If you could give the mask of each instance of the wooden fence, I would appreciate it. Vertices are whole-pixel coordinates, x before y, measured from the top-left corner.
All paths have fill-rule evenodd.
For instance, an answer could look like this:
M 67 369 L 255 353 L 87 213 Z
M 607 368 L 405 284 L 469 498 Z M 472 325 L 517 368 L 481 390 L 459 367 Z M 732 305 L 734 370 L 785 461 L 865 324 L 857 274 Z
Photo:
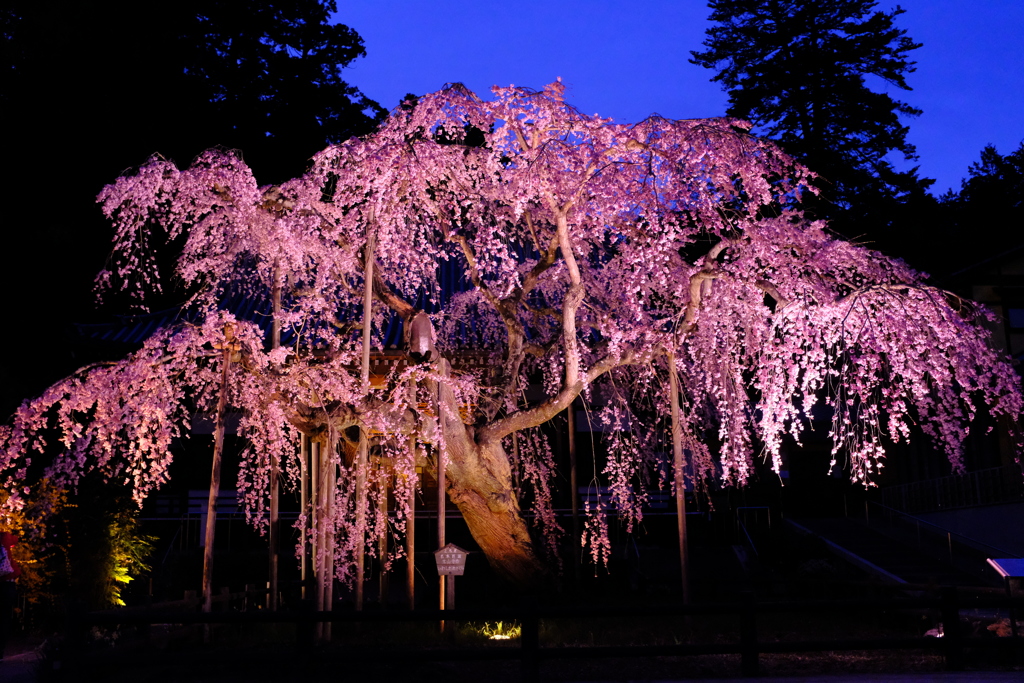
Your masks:
M 409 648 L 386 652 L 375 650 L 370 657 L 453 661 L 519 659 L 523 682 L 530 683 L 538 680 L 540 662 L 556 658 L 630 658 L 732 654 L 741 656 L 741 674 L 746 677 L 758 676 L 760 654 L 775 653 L 917 649 L 941 651 L 949 670 L 963 669 L 966 648 L 1015 649 L 1018 663 L 1024 662 L 1024 637 L 985 638 L 968 636 L 962 632 L 960 610 L 983 608 L 1010 610 L 1011 615 L 1024 615 L 1024 599 L 995 594 L 967 597 L 959 596 L 955 588 L 943 588 L 936 595 L 921 597 L 810 601 L 763 602 L 755 600 L 753 593 L 742 593 L 740 601 L 731 603 L 606 608 L 540 606 L 536 601 L 525 601 L 516 609 L 490 609 L 340 612 L 295 611 L 197 612 L 138 610 L 122 610 L 82 614 L 70 620 L 66 642 L 79 644 L 90 626 L 148 626 L 154 624 L 227 624 L 288 623 L 296 625 L 296 646 L 300 651 L 313 648 L 315 623 L 447 622 L 518 622 L 521 626 L 519 647 Z M 540 622 L 557 619 L 596 619 L 642 617 L 700 617 L 704 615 L 733 615 L 738 621 L 739 640 L 730 643 L 569 647 L 540 645 Z M 758 620 L 765 615 L 782 613 L 811 615 L 890 612 L 896 610 L 934 610 L 940 612 L 944 630 L 943 637 L 870 638 L 791 641 L 769 641 L 758 638 Z

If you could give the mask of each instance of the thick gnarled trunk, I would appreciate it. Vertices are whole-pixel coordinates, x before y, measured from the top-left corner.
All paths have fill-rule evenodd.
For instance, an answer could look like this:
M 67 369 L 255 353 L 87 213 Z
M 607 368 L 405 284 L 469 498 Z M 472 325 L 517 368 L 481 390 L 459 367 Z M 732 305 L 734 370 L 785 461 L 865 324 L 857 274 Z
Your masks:
M 488 558 L 493 569 L 500 575 L 518 585 L 528 587 L 538 584 L 544 574 L 541 562 L 535 554 L 528 529 L 521 515 L 517 498 L 512 487 L 511 474 L 508 458 L 500 444 L 477 444 L 468 439 L 456 446 L 449 443 L 446 489 L 450 499 L 459 509 L 474 539 Z
M 522 517 L 512 480 L 509 459 L 499 440 L 476 440 L 476 431 L 462 423 L 455 398 L 450 388 L 442 385 L 440 392 L 442 411 L 440 422 L 447 456 L 446 490 L 450 499 L 459 509 L 474 539 L 487 557 L 493 569 L 502 577 L 522 587 L 536 586 L 544 576 L 543 565 L 535 553 L 528 529 Z

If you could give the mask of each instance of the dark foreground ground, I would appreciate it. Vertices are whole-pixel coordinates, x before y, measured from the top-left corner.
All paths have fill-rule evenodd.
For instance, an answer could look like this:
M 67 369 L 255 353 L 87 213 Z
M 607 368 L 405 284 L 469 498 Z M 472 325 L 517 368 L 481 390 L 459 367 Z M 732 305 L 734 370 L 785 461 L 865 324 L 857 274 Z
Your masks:
M 54 663 L 31 651 L 10 656 L 0 664 L 0 681 L 7 683 L 43 683 L 47 681 L 218 682 L 278 681 L 283 683 L 316 680 L 345 681 L 433 681 L 502 683 L 521 681 L 518 661 L 456 663 L 383 661 L 368 665 L 354 664 L 344 650 L 303 655 L 253 648 L 170 653 L 157 656 L 138 654 L 125 655 L 112 652 L 72 668 L 52 669 Z M 942 671 L 941 662 L 927 653 L 905 653 L 892 657 L 879 657 L 866 653 L 828 654 L 816 657 L 771 655 L 762 657 L 762 675 L 757 678 L 738 678 L 739 662 L 733 657 L 709 657 L 554 661 L 541 664 L 540 680 L 598 683 L 617 681 L 682 681 L 713 680 L 725 683 L 744 681 L 771 681 L 775 683 L 882 683 L 921 683 L 935 680 L 944 683 L 1000 683 L 1024 680 L 1022 669 Z
M 295 625 L 239 624 L 214 626 L 210 645 L 203 643 L 201 626 L 156 624 L 145 634 L 132 627 L 92 628 L 73 649 L 60 640 L 12 643 L 7 661 L 0 665 L 0 683 L 103 681 L 113 683 L 345 681 L 395 681 L 461 683 L 521 683 L 518 640 L 496 642 L 488 638 L 500 625 L 463 623 L 441 635 L 435 622 L 415 624 L 336 624 L 332 643 L 301 649 Z M 632 544 L 629 562 L 623 559 L 601 576 L 582 577 L 581 587 L 540 600 L 537 606 L 651 607 L 649 616 L 545 619 L 540 626 L 539 645 L 579 656 L 545 658 L 539 664 L 538 681 L 569 682 L 736 680 L 741 677 L 740 655 L 706 655 L 682 657 L 595 657 L 583 648 L 688 645 L 733 646 L 741 640 L 737 611 L 681 617 L 656 613 L 658 608 L 679 600 L 677 553 L 672 547 Z M 695 523 L 691 578 L 694 605 L 736 603 L 744 591 L 756 594 L 759 602 L 842 601 L 858 603 L 875 599 L 935 594 L 945 582 L 931 580 L 908 593 L 909 585 L 890 586 L 830 553 L 823 544 L 776 523 L 764 537 L 757 562 L 732 541 L 729 525 L 704 529 Z M 882 650 L 759 655 L 759 673 L 763 680 L 789 681 L 1024 681 L 1024 654 L 1005 649 L 968 649 L 964 654 L 964 672 L 950 673 L 940 650 Z M 757 643 L 919 638 L 940 626 L 942 615 L 936 609 L 887 609 L 758 613 L 756 628 Z M 473 555 L 459 584 L 459 608 L 515 607 L 516 597 L 490 578 L 483 558 Z M 1001 611 L 968 609 L 966 602 L 960 612 L 962 635 L 978 638 L 1006 637 L 996 627 L 1007 620 Z M 482 661 L 471 657 L 482 650 L 508 650 L 508 659 Z M 421 608 L 436 604 L 428 589 L 435 579 L 416 589 Z M 404 610 L 399 594 L 383 607 L 368 605 L 366 609 Z M 462 661 L 439 661 L 441 653 L 454 650 L 463 652 Z M 967 601 L 976 591 L 965 583 L 958 594 Z M 250 610 L 251 606 L 234 605 L 217 609 Z M 193 566 L 184 576 L 199 576 Z M 245 573 L 237 566 L 228 575 Z
M 308 681 L 401 681 L 459 683 L 519 683 L 523 680 L 518 642 L 488 643 L 461 632 L 440 637 L 435 633 L 405 631 L 375 632 L 373 625 L 336 629 L 334 642 L 308 649 L 298 649 L 281 630 L 244 633 L 234 626 L 218 627 L 212 645 L 202 645 L 200 627 L 155 626 L 146 642 L 129 632 L 95 632 L 90 643 L 74 652 L 56 643 L 14 643 L 0 669 L 2 683 L 102 681 L 112 683 L 230 683 Z M 966 651 L 965 671 L 947 672 L 939 651 L 892 650 L 759 655 L 759 677 L 780 682 L 797 681 L 1024 681 L 1024 666 L 1019 666 L 1012 652 Z M 741 672 L 739 655 L 703 655 L 699 656 L 607 658 L 581 657 L 543 659 L 539 666 L 539 682 L 563 682 L 740 680 Z M 458 649 L 464 652 L 496 647 L 508 649 L 509 659 L 485 661 L 431 661 L 431 656 Z M 596 623 L 591 642 L 601 644 L 613 627 Z M 557 634 L 568 642 L 576 636 L 570 627 Z M 565 648 L 580 650 L 589 643 L 565 642 Z M 646 636 L 640 631 L 633 644 L 641 644 Z

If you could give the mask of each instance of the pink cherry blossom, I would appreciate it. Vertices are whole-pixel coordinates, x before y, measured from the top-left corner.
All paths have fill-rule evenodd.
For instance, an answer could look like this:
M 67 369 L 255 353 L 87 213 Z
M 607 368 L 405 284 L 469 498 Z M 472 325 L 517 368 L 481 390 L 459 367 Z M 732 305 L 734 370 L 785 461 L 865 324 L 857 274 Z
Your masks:
M 394 111 L 377 133 L 320 151 L 306 175 L 276 187 L 260 187 L 240 157 L 211 149 L 183 170 L 157 156 L 105 188 L 98 198 L 115 229 L 113 265 L 97 279 L 100 291 L 121 286 L 144 301 L 170 275 L 184 286 L 195 319 L 158 332 L 137 352 L 117 363 L 85 368 L 24 404 L 2 430 L 0 465 L 13 506 L 20 504 L 24 464 L 33 452 L 48 456 L 47 478 L 70 487 L 90 469 L 128 482 L 139 502 L 166 481 L 173 439 L 184 437 L 190 415 L 213 410 L 221 355 L 214 351 L 225 322 L 237 326 L 238 362 L 231 364 L 229 404 L 243 415 L 239 432 L 249 440 L 236 486 L 253 525 L 264 525 L 270 461 L 281 461 L 287 484 L 297 486 L 304 468 L 297 455 L 300 434 L 321 442 L 339 478 L 329 517 L 301 511 L 304 542 L 320 531 L 304 525 L 329 525 L 339 578 L 351 579 L 356 546 L 405 529 L 406 507 L 384 516 L 373 496 L 414 486 L 416 468 L 446 454 L 448 491 L 497 571 L 517 581 L 535 579 L 544 554 L 556 558 L 561 530 L 552 506 L 560 482 L 546 424 L 582 396 L 592 421 L 606 430 L 608 457 L 592 475 L 609 496 L 590 505 L 583 538 L 596 562 L 608 558 L 607 504 L 617 509 L 628 526 L 641 521 L 646 496 L 674 479 L 664 470 L 668 406 L 665 354 L 675 352 L 693 478 L 745 483 L 759 457 L 781 469 L 784 437 L 804 438 L 813 406 L 823 402 L 830 410 L 833 456 L 856 481 L 869 485 L 885 462 L 884 440 L 905 441 L 916 424 L 961 469 L 964 437 L 979 410 L 1017 421 L 1023 408 L 1019 377 L 989 342 L 982 308 L 936 288 L 901 261 L 838 239 L 799 211 L 812 174 L 736 119 L 672 120 L 656 117 L 631 125 L 581 113 L 564 101 L 560 82 L 537 91 L 519 87 L 495 88 L 489 101 L 456 84 Z M 488 359 L 486 366 L 445 372 L 441 364 L 410 365 L 368 388 L 359 377 L 358 311 L 363 290 L 363 250 L 370 233 L 376 242 L 374 344 L 379 349 L 392 316 L 410 321 L 427 301 L 442 354 L 453 362 L 468 348 Z M 347 455 L 347 427 L 368 429 L 387 467 L 373 471 L 365 514 L 356 515 L 355 464 Z M 280 290 L 282 346 L 273 349 L 258 320 L 237 320 L 221 306 L 231 295 L 263 300 Z M 452 261 L 469 284 L 455 293 L 438 284 L 438 270 Z M 173 273 L 159 273 L 154 253 L 168 242 L 182 246 Z M 520 510 L 520 497 L 530 506 L 534 537 Z

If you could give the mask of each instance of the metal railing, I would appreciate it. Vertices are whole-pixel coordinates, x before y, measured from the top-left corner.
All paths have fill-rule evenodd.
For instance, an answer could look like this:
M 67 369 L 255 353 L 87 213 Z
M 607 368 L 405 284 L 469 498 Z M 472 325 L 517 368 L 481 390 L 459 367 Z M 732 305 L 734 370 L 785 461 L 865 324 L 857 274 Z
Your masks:
M 891 537 L 914 546 L 923 553 L 954 568 L 990 585 L 1001 585 L 986 563 L 987 558 L 994 557 L 1017 558 L 1019 554 L 992 545 L 873 501 L 865 501 L 865 513 L 869 526 Z
M 875 519 L 881 518 L 891 525 L 896 526 L 902 526 L 915 531 L 919 547 L 925 537 L 939 538 L 949 547 L 956 545 L 971 549 L 988 557 L 997 557 L 1020 558 L 1018 554 L 1002 548 L 986 543 L 919 518 L 899 510 L 874 501 L 868 501 L 867 505 L 876 510 L 875 515 L 871 516 Z
M 880 490 L 883 505 L 908 513 L 921 513 L 1024 500 L 1024 477 L 1018 465 L 1009 465 L 1001 467 L 992 468 L 939 478 L 886 487 Z

